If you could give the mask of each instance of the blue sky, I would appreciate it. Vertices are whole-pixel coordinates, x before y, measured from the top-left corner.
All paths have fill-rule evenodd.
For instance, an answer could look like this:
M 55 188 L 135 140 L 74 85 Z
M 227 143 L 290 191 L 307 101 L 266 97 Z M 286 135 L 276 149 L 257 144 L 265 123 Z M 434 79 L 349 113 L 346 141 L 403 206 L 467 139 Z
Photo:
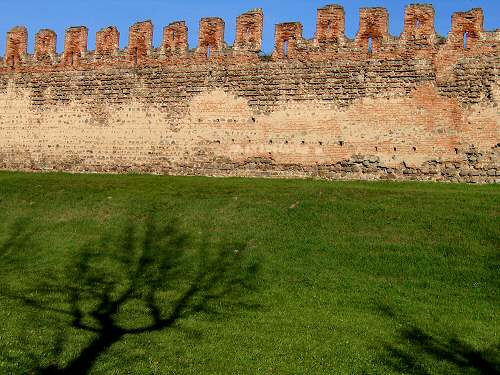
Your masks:
M 335 3 L 343 5 L 346 11 L 346 32 L 349 37 L 353 38 L 359 28 L 359 7 L 385 6 L 390 11 L 390 30 L 392 35 L 399 35 L 403 29 L 403 18 L 405 5 L 419 1 L 373 0 L 289 0 L 285 1 L 281 0 L 187 0 L 183 1 L 159 0 L 14 0 L 10 1 L 0 0 L 0 55 L 4 55 L 5 48 L 6 32 L 11 28 L 18 25 L 26 25 L 29 31 L 29 52 L 33 51 L 35 33 L 41 28 L 50 28 L 58 33 L 58 53 L 63 51 L 65 29 L 71 26 L 86 25 L 89 29 L 89 49 L 95 49 L 95 32 L 103 27 L 114 25 L 119 28 L 121 35 L 121 47 L 126 47 L 129 26 L 135 22 L 150 19 L 154 22 L 155 28 L 154 45 L 160 46 L 163 26 L 177 20 L 187 20 L 190 35 L 189 39 L 191 48 L 197 46 L 199 18 L 214 16 L 225 18 L 226 23 L 226 41 L 232 45 L 234 41 L 236 17 L 248 10 L 259 7 L 264 9 L 265 21 L 264 48 L 265 52 L 271 52 L 274 44 L 274 24 L 282 22 L 299 21 L 304 24 L 304 38 L 313 38 L 315 30 L 316 9 L 327 4 Z M 500 28 L 500 0 L 438 0 L 427 2 L 434 5 L 436 12 L 436 29 L 442 35 L 446 35 L 451 27 L 451 16 L 453 12 L 468 10 L 475 7 L 482 7 L 485 11 L 485 29 L 490 30 Z

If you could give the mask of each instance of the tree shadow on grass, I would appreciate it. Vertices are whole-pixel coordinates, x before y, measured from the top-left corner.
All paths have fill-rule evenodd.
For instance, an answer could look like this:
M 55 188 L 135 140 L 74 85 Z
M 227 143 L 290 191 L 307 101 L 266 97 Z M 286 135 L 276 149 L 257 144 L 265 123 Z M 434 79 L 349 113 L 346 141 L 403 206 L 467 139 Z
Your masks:
M 386 366 L 399 373 L 409 373 L 419 375 L 424 375 L 440 373 L 450 373 L 449 371 L 459 374 L 465 373 L 486 374 L 500 374 L 500 343 L 481 350 L 476 349 L 453 333 L 447 332 L 439 335 L 433 334 L 420 327 L 415 323 L 399 314 L 389 305 L 380 305 L 379 309 L 385 316 L 397 322 L 400 327 L 398 334 L 398 342 L 382 343 L 384 354 L 381 359 Z M 431 369 L 430 363 L 438 363 L 443 370 Z
M 35 311 L 42 311 L 62 317 L 59 337 L 52 351 L 55 360 L 48 366 L 38 366 L 35 371 L 42 374 L 88 374 L 101 355 L 126 336 L 146 334 L 179 327 L 179 320 L 198 314 L 209 319 L 259 307 L 245 303 L 244 296 L 254 291 L 258 264 L 247 257 L 245 244 L 214 244 L 206 240 L 197 245 L 178 230 L 175 224 L 161 225 L 150 215 L 143 224 L 126 224 L 120 232 L 83 247 L 74 254 L 74 262 L 60 275 L 49 276 L 34 289 L 22 291 L 2 291 L 4 296 L 21 302 Z M 61 365 L 67 336 L 75 330 L 89 334 L 92 338 L 76 357 Z
M 10 295 L 8 282 L 10 278 L 2 279 L 7 275 L 15 273 L 17 278 L 19 274 L 19 268 L 23 266 L 25 260 L 27 255 L 29 256 L 29 250 L 33 248 L 33 240 L 32 242 L 33 233 L 30 226 L 31 222 L 28 218 L 19 218 L 12 224 L 6 227 L 7 236 L 0 238 L 0 278 L 0 297 L 7 297 Z M 12 349 L 3 338 L 0 342 L 0 366 L 3 362 L 14 363 L 18 363 L 19 361 L 15 354 L 12 353 Z M 32 363 L 36 362 L 36 357 L 31 353 L 22 353 Z M 0 300 L 0 306 L 7 310 L 10 308 L 4 305 L 4 301 Z M 25 337 L 19 337 L 17 342 L 25 343 Z M 4 230 L 0 226 L 0 231 Z
M 0 242 L 0 258 L 5 265 L 15 264 L 20 257 L 24 255 L 24 250 L 28 249 L 32 247 L 32 233 L 30 229 L 30 223 L 28 219 L 24 218 L 20 218 L 14 222 L 10 229 L 9 234 L 6 239 Z

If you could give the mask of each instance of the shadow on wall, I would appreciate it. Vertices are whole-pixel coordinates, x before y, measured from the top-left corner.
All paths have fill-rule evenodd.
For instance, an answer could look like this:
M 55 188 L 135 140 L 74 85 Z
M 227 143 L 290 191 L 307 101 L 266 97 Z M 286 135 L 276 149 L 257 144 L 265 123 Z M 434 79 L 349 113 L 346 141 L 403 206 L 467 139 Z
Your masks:
M 438 335 L 428 332 L 410 320 L 396 313 L 394 307 L 387 305 L 380 305 L 379 310 L 388 318 L 394 320 L 399 324 L 398 341 L 389 343 L 381 343 L 383 354 L 378 360 L 396 373 L 421 375 L 440 374 L 500 374 L 500 343 L 479 351 L 452 332 L 444 332 Z M 438 363 L 439 369 L 433 368 Z
M 152 333 L 172 328 L 180 329 L 179 320 L 201 313 L 206 318 L 228 317 L 229 310 L 241 310 L 259 308 L 243 301 L 244 296 L 255 290 L 254 283 L 258 268 L 257 262 L 246 260 L 244 244 L 214 244 L 204 240 L 198 247 L 173 224 L 160 226 L 151 214 L 143 224 L 129 224 L 124 226 L 118 234 L 103 238 L 97 242 L 89 244 L 76 251 L 71 266 L 59 275 L 50 275 L 32 290 L 1 290 L 3 296 L 16 303 L 21 303 L 36 314 L 47 313 L 57 315 L 57 328 L 61 334 L 51 352 L 52 361 L 50 365 L 40 366 L 41 361 L 32 353 L 24 353 L 35 365 L 34 372 L 44 374 L 88 374 L 99 357 L 126 336 Z M 68 362 L 61 364 L 70 353 L 64 352 L 71 334 L 89 334 L 92 339 Z M 15 225 L 9 239 L 0 246 L 0 255 L 5 259 L 9 258 L 9 251 L 26 238 L 21 225 Z

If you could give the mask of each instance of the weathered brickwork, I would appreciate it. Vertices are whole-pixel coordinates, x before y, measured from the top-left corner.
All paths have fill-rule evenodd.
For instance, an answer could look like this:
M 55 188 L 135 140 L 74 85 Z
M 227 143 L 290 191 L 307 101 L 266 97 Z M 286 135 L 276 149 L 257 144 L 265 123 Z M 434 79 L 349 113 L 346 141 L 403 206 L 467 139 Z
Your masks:
M 8 33 L 7 38 L 7 44 L 5 62 L 7 66 L 13 69 L 17 68 L 25 61 L 27 56 L 28 34 L 26 27 L 15 27 Z
M 175 22 L 164 28 L 163 51 L 164 54 L 174 56 L 174 55 L 183 56 L 187 55 L 188 49 L 188 29 L 184 21 L 179 22 Z
M 433 7 L 429 5 L 411 5 L 406 8 L 405 14 L 404 29 L 402 37 L 407 44 L 420 45 L 426 46 L 435 44 L 437 36 L 435 29 L 435 12 Z
M 259 53 L 262 48 L 262 42 L 264 27 L 264 17 L 262 9 L 255 9 L 238 17 L 237 22 L 237 30 L 236 39 L 234 47 L 235 50 L 240 50 Z
M 80 65 L 81 60 L 85 58 L 85 55 L 87 51 L 88 29 L 85 27 L 73 27 L 66 30 L 65 48 L 63 58 L 63 65 L 70 67 L 76 67 Z
M 116 55 L 119 49 L 119 39 L 120 35 L 118 29 L 115 27 L 108 27 L 103 29 L 96 33 L 96 52 L 95 54 L 97 58 L 102 57 L 108 56 L 112 56 Z
M 36 34 L 35 49 L 35 54 L 34 58 L 37 63 L 44 62 L 51 63 L 55 62 L 56 58 L 56 50 L 57 36 L 55 32 L 51 30 L 41 30 Z
M 147 57 L 151 55 L 153 47 L 152 43 L 153 37 L 153 25 L 151 21 L 146 21 L 137 23 L 132 26 L 129 31 L 129 40 L 128 49 L 129 61 L 135 66 L 136 66 L 144 61 L 147 61 Z
M 331 5 L 318 9 L 316 39 L 319 44 L 335 44 L 337 45 L 345 43 L 345 12 L 342 6 L 335 5 Z
M 383 8 L 362 8 L 360 15 L 360 30 L 356 37 L 356 46 L 362 49 L 372 51 L 378 51 L 382 49 L 383 43 L 389 39 L 389 16 L 387 10 Z
M 203 18 L 200 23 L 199 43 L 198 52 L 203 56 L 209 58 L 222 52 L 226 46 L 224 40 L 225 23 L 223 19 L 219 18 Z
M 225 22 L 219 18 L 201 19 L 198 48 L 188 49 L 188 28 L 184 22 L 174 22 L 163 29 L 163 43 L 157 48 L 153 46 L 153 24 L 149 21 L 137 23 L 130 28 L 128 46 L 120 50 L 118 30 L 112 26 L 97 32 L 95 52 L 87 49 L 88 30 L 84 27 L 73 27 L 66 31 L 64 54 L 56 54 L 56 33 L 43 29 L 36 36 L 34 56 L 27 53 L 28 31 L 20 26 L 8 33 L 5 57 L 0 59 L 0 168 L 11 170 L 52 170 L 104 172 L 139 172 L 189 175 L 316 177 L 338 179 L 408 179 L 477 182 L 500 182 L 500 116 L 498 104 L 500 95 L 500 31 L 483 31 L 484 14 L 480 9 L 454 14 L 448 38 L 437 36 L 434 26 L 435 10 L 429 5 L 411 5 L 406 8 L 404 33 L 399 37 L 389 35 L 389 15 L 384 8 L 362 8 L 360 14 L 360 29 L 353 41 L 345 36 L 345 12 L 339 5 L 329 5 L 318 10 L 317 30 L 313 39 L 304 39 L 302 24 L 295 22 L 276 25 L 276 48 L 271 56 L 261 56 L 264 14 L 259 8 L 238 16 L 236 39 L 232 48 L 224 40 Z

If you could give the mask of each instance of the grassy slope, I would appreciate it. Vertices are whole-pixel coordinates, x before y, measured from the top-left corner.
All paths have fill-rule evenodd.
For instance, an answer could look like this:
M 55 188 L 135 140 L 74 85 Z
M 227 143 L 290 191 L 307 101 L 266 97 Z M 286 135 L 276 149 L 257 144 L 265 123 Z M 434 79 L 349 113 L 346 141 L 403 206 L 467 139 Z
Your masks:
M 87 246 L 105 253 L 108 243 L 118 244 L 132 226 L 137 237 L 146 236 L 148 215 L 152 216 L 158 228 L 172 222 L 176 232 L 188 237 L 186 244 L 178 245 L 188 256 L 179 261 L 180 274 L 163 273 L 166 281 L 180 290 L 188 287 L 197 270 L 200 248 L 213 255 L 219 250 L 244 273 L 248 264 L 256 265 L 251 289 L 240 288 L 239 293 L 208 299 L 202 307 L 194 302 L 171 326 L 138 334 L 128 334 L 99 354 L 91 373 L 253 373 L 471 373 L 498 370 L 500 258 L 500 188 L 496 186 L 473 186 L 421 183 L 379 183 L 244 179 L 176 178 L 170 177 L 0 173 L 0 373 L 23 373 L 35 368 L 66 368 L 97 336 L 74 326 L 71 316 L 58 310 L 72 311 L 67 285 L 102 287 L 94 280 L 88 280 L 74 269 Z M 130 299 L 114 318 L 119 326 L 133 327 L 148 324 L 151 314 L 139 300 Z M 89 264 L 120 285 L 125 268 L 117 257 Z M 160 287 L 157 297 L 165 315 L 180 291 L 165 291 Z M 81 309 L 89 312 L 97 302 L 83 300 Z M 51 282 L 51 292 L 45 293 L 46 279 Z M 122 251 L 117 244 L 109 252 Z M 87 325 L 100 326 L 89 318 Z

